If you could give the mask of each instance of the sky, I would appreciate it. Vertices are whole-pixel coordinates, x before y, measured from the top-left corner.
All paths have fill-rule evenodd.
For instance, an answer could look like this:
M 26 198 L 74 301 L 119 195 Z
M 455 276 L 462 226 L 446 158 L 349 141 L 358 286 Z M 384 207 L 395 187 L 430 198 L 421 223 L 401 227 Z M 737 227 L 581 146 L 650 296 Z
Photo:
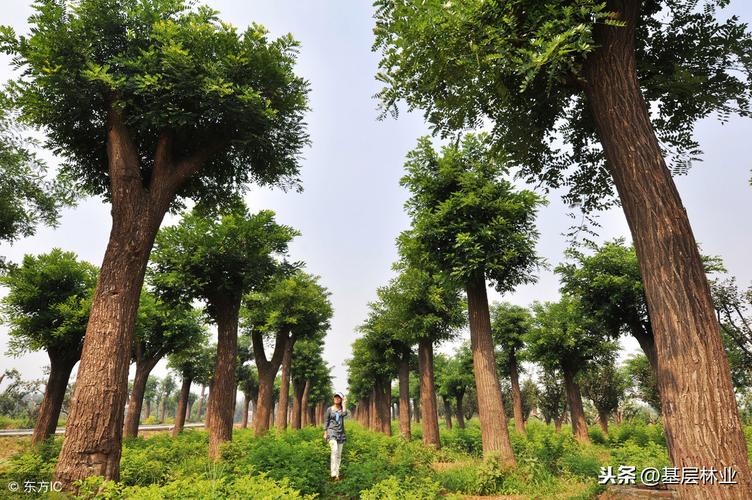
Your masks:
M 245 199 L 251 210 L 273 209 L 279 222 L 298 228 L 303 234 L 291 244 L 291 257 L 305 261 L 308 271 L 321 276 L 321 282 L 330 290 L 335 312 L 323 355 L 332 367 L 336 390 L 346 390 L 346 361 L 359 324 L 366 318 L 368 302 L 375 299 L 375 291 L 392 277 L 391 264 L 398 258 L 394 238 L 410 224 L 402 208 L 408 193 L 399 186 L 405 155 L 428 130 L 420 113 L 401 113 L 398 119 L 378 120 L 377 102 L 373 97 L 380 87 L 374 77 L 380 55 L 371 52 L 373 20 L 370 1 L 334 0 L 305 1 L 283 0 L 203 0 L 221 12 L 221 18 L 242 29 L 254 21 L 267 27 L 275 37 L 289 32 L 302 43 L 297 72 L 311 82 L 311 110 L 306 119 L 312 143 L 302 159 L 302 193 L 253 188 Z M 704 151 L 703 162 L 695 165 L 688 175 L 675 179 L 703 253 L 722 256 L 730 273 L 746 286 L 752 282 L 752 188 L 749 183 L 752 172 L 752 120 L 733 119 L 724 125 L 710 118 L 698 124 L 695 135 Z M 27 253 L 39 254 L 57 247 L 78 253 L 79 258 L 100 265 L 110 230 L 109 206 L 96 198 L 88 198 L 64 212 L 58 228 L 40 228 L 35 236 L 10 244 L 0 243 L 0 255 L 17 262 Z M 570 209 L 562 203 L 558 193 L 549 193 L 549 205 L 541 210 L 537 223 L 541 235 L 537 249 L 553 268 L 561 261 L 567 242 L 563 235 L 571 225 Z M 0 369 L 17 368 L 25 378 L 40 378 L 48 361 L 43 351 L 12 359 L 6 355 L 8 330 L 0 324 Z M 543 270 L 536 284 L 523 286 L 502 298 L 521 305 L 558 298 L 558 281 L 553 272 Z M 3 0 L 2 24 L 12 25 L 18 32 L 26 32 L 31 0 Z M 622 237 L 630 240 L 628 227 L 620 208 L 601 214 L 600 240 Z M 752 24 L 752 3 L 734 0 L 729 10 Z M 0 81 L 12 77 L 8 59 L 0 56 Z M 625 354 L 636 350 L 636 341 L 624 341 Z M 167 373 L 164 361 L 152 372 L 160 377 Z M 175 223 L 175 217 L 166 217 L 165 224 Z M 502 299 L 493 290 L 490 299 Z M 438 347 L 448 352 L 452 345 Z

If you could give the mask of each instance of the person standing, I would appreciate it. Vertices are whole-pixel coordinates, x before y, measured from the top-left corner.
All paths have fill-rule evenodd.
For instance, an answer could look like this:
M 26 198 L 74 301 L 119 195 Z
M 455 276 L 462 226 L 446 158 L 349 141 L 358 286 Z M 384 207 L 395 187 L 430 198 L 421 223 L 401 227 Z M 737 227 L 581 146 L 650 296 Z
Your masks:
M 326 409 L 324 417 L 324 439 L 328 442 L 331 449 L 330 468 L 331 479 L 339 480 L 339 472 L 341 460 L 342 448 L 346 438 L 345 433 L 344 420 L 349 414 L 346 408 L 346 399 L 340 391 L 334 394 L 334 404 Z

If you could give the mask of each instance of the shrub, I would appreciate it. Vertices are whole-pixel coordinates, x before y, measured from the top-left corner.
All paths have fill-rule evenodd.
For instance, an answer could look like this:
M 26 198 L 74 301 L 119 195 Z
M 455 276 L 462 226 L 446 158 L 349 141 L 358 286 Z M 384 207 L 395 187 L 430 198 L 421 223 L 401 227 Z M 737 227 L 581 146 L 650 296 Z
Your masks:
M 440 484 L 427 477 L 416 478 L 412 477 L 399 479 L 393 476 L 391 476 L 379 482 L 369 489 L 361 491 L 361 500 L 432 500 L 439 497 L 442 489 Z

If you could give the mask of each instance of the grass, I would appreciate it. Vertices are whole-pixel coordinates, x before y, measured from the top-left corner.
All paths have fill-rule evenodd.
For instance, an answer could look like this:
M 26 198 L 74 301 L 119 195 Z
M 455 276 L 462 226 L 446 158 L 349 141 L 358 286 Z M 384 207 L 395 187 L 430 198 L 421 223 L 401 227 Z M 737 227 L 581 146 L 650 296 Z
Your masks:
M 329 449 L 322 439 L 320 429 L 313 427 L 255 438 L 250 430 L 236 429 L 231 443 L 224 446 L 221 461 L 213 462 L 207 458 L 207 433 L 191 429 L 174 439 L 164 432 L 129 440 L 124 443 L 120 483 L 105 482 L 100 478 L 89 478 L 81 487 L 81 498 L 143 499 L 182 498 L 338 498 L 390 499 L 459 498 L 481 495 L 508 495 L 513 498 L 593 498 L 603 490 L 596 482 L 601 465 L 634 465 L 639 468 L 667 466 L 668 460 L 661 426 L 638 423 L 626 423 L 613 427 L 608 438 L 595 428 L 591 429 L 593 444 L 583 445 L 576 442 L 566 426 L 560 433 L 539 421 L 530 421 L 526 436 L 511 429 L 510 436 L 517 460 L 516 467 L 506 468 L 493 458 L 481 458 L 480 432 L 477 420 L 470 420 L 465 430 L 441 428 L 442 450 L 436 451 L 420 443 L 420 429 L 416 427 L 416 439 L 408 443 L 398 437 L 389 437 L 363 429 L 356 423 L 348 421 L 348 439 L 344 447 L 341 482 L 331 482 L 328 477 Z M 8 481 L 50 480 L 61 443 L 61 436 L 33 449 L 28 438 L 3 438 L 0 457 L 0 486 L 5 493 Z M 28 492 L 16 498 L 34 498 Z

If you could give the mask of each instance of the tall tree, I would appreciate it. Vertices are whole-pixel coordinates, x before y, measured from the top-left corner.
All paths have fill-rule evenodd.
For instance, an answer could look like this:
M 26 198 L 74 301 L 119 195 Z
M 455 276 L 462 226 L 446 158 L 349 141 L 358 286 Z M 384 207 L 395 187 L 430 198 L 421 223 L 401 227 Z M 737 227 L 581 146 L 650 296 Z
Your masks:
M 594 358 L 615 348 L 613 344 L 606 341 L 598 323 L 585 316 L 576 299 L 563 295 L 558 303 L 535 303 L 532 308 L 534 313 L 532 328 L 526 334 L 526 344 L 530 357 L 549 370 L 560 369 L 563 376 L 574 436 L 581 442 L 590 442 L 582 402 L 581 392 L 577 377 L 578 373 Z
M 290 35 L 271 41 L 263 27 L 255 24 L 243 32 L 219 20 L 217 11 L 185 0 L 83 0 L 71 3 L 52 0 L 34 2 L 29 36 L 17 36 L 10 27 L 1 28 L 0 49 L 11 55 L 20 75 L 15 96 L 23 118 L 47 131 L 46 145 L 65 160 L 61 175 L 74 179 L 86 193 L 102 196 L 112 204 L 112 228 L 95 295 L 64 444 L 56 468 L 56 477 L 69 489 L 75 481 L 95 474 L 118 480 L 129 355 L 138 302 L 151 247 L 166 211 L 188 198 L 213 203 L 229 199 L 251 183 L 294 185 L 299 167 L 299 153 L 308 140 L 302 119 L 307 106 L 308 83 L 294 74 L 297 44 Z
M 380 79 L 387 85 L 380 96 L 391 110 L 403 98 L 411 108 L 421 108 L 437 129 L 449 133 L 490 119 L 496 144 L 525 177 L 553 187 L 568 186 L 567 201 L 589 210 L 611 204 L 615 187 L 628 222 L 640 262 L 655 341 L 669 452 L 674 464 L 683 466 L 722 463 L 737 466 L 740 486 L 709 485 L 699 488 L 679 484 L 680 493 L 689 497 L 706 495 L 705 490 L 719 490 L 718 497 L 741 498 L 750 496 L 752 476 L 723 346 L 700 256 L 687 215 L 666 162 L 667 155 L 675 171 L 684 172 L 700 152 L 692 135 L 697 120 L 716 114 L 724 121 L 731 113 L 750 116 L 752 61 L 752 38 L 746 24 L 722 11 L 729 0 L 560 0 L 532 5 L 524 0 L 500 2 L 427 0 L 418 4 L 409 0 L 377 0 L 375 48 L 383 50 Z M 559 147 L 561 137 L 569 147 Z
M 293 398 L 292 413 L 290 425 L 292 429 L 300 429 L 305 423 L 311 385 L 318 374 L 321 367 L 327 368 L 322 354 L 324 344 L 325 330 L 314 337 L 297 341 L 294 346 L 290 370 L 293 389 Z
M 38 350 L 46 350 L 50 361 L 50 372 L 32 438 L 32 443 L 38 443 L 54 435 L 71 371 L 80 358 L 93 292 L 97 277 L 97 269 L 89 263 L 79 261 L 74 253 L 53 249 L 50 253 L 37 256 L 26 255 L 20 265 L 8 265 L 0 277 L 0 284 L 9 290 L 0 303 L 1 320 L 9 329 L 9 354 L 15 355 Z
M 453 356 L 449 358 L 446 368 L 440 381 L 440 394 L 445 394 L 454 400 L 456 417 L 458 426 L 463 429 L 465 428 L 464 407 L 464 397 L 470 390 L 474 383 L 472 371 L 473 365 L 471 349 L 467 343 L 463 343 L 455 352 Z
M 409 153 L 405 167 L 407 172 L 402 181 L 412 194 L 405 206 L 413 220 L 413 230 L 402 237 L 402 246 L 412 241 L 421 247 L 420 253 L 466 290 L 482 438 L 484 452 L 500 452 L 505 462 L 514 463 L 514 458 L 508 435 L 496 367 L 487 296 L 487 279 L 501 292 L 513 290 L 517 285 L 534 281 L 534 272 L 540 264 L 534 249 L 537 236 L 534 225 L 537 209 L 544 201 L 532 191 L 518 190 L 505 177 L 506 169 L 498 157 L 491 153 L 487 135 L 466 135 L 460 143 L 444 147 L 440 154 L 434 150 L 428 138 L 421 139 L 417 148 Z
M 491 318 L 491 326 L 495 343 L 499 350 L 496 358 L 499 375 L 503 377 L 509 377 L 511 388 L 512 404 L 516 430 L 525 434 L 525 419 L 523 415 L 523 400 L 520 388 L 519 378 L 520 366 L 520 353 L 524 346 L 524 337 L 530 326 L 531 316 L 528 309 L 504 302 L 493 305 L 490 310 Z
M 136 365 L 136 369 L 128 403 L 128 412 L 125 425 L 125 437 L 137 437 L 139 424 L 146 386 L 151 372 L 158 362 L 170 353 L 184 349 L 196 343 L 201 343 L 206 334 L 206 329 L 201 318 L 201 313 L 189 306 L 169 304 L 154 296 L 152 292 L 144 289 L 141 295 L 131 356 Z
M 287 254 L 288 244 L 298 233 L 290 227 L 277 224 L 272 211 L 264 211 L 251 215 L 243 204 L 239 203 L 217 213 L 208 213 L 198 209 L 186 214 L 177 225 L 163 228 L 157 237 L 152 257 L 154 271 L 152 280 L 158 292 L 171 301 L 187 303 L 194 299 L 206 301 L 206 312 L 217 325 L 218 331 L 217 354 L 207 410 L 207 426 L 210 437 L 209 453 L 212 458 L 219 457 L 219 444 L 231 439 L 234 405 L 237 387 L 235 376 L 237 356 L 238 326 L 241 303 L 244 295 L 266 286 L 278 267 L 278 259 Z
M 294 345 L 300 339 L 309 338 L 327 330 L 333 311 L 328 297 L 329 293 L 319 282 L 319 278 L 304 272 L 300 269 L 294 269 L 277 274 L 276 278 L 267 289 L 248 294 L 245 298 L 243 316 L 243 328 L 251 336 L 253 352 L 259 375 L 259 391 L 257 407 L 254 412 L 254 431 L 256 435 L 265 434 L 268 430 L 269 412 L 273 411 L 273 384 L 279 368 L 283 367 L 282 377 L 280 381 L 280 405 L 285 409 L 278 414 L 276 422 L 284 429 L 287 424 L 287 406 L 289 397 L 290 367 Z M 274 349 L 271 358 L 267 357 L 264 341 L 265 336 L 275 338 Z
M 196 338 L 193 342 L 182 349 L 174 351 L 168 358 L 168 367 L 175 371 L 182 381 L 178 397 L 175 420 L 172 434 L 175 438 L 183 430 L 186 419 L 190 415 L 189 404 L 191 386 L 194 380 L 212 369 L 213 365 L 213 355 L 208 346 L 208 336 L 204 333 L 203 338 Z

